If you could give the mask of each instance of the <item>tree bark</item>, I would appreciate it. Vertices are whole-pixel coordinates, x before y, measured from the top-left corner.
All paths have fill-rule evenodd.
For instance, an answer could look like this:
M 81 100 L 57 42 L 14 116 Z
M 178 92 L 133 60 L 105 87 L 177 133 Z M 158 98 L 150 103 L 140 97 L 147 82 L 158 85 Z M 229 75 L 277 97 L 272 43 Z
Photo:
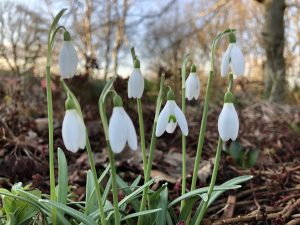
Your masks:
M 265 65 L 264 69 L 265 87 L 265 91 L 266 95 L 271 101 L 276 102 L 284 102 L 286 95 L 286 79 L 285 62 L 283 54 L 284 48 L 284 22 L 285 0 L 265 0 L 261 2 L 264 4 L 265 12 L 265 21 L 264 28 L 262 33 L 263 41 L 263 46 L 265 50 L 267 59 Z

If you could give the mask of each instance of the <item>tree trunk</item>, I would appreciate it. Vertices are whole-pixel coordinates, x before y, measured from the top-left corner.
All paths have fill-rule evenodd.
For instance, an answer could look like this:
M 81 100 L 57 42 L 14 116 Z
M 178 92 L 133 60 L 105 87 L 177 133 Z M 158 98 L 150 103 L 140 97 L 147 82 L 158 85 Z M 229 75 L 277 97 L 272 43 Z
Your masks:
M 286 94 L 286 80 L 285 63 L 283 55 L 284 47 L 284 22 L 285 0 L 264 0 L 263 2 L 265 9 L 265 21 L 264 28 L 262 33 L 263 39 L 263 47 L 265 48 L 267 60 L 266 61 L 264 70 L 265 84 L 265 92 L 271 101 L 276 102 L 283 102 L 285 98 Z

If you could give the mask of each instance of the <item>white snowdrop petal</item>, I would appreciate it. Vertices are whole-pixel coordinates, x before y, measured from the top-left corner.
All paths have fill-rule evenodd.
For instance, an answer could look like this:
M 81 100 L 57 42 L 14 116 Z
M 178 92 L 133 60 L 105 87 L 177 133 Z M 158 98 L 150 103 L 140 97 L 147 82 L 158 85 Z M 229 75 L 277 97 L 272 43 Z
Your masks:
M 232 44 L 229 44 L 229 45 L 222 58 L 221 65 L 221 76 L 223 77 L 227 76 L 227 75 L 229 71 L 230 60 L 231 54 Z
M 170 122 L 167 124 L 166 131 L 169 133 L 173 133 L 175 131 L 177 124 L 177 122 Z
M 113 112 L 109 122 L 109 140 L 111 148 L 114 153 L 120 153 L 124 148 L 126 144 L 126 136 L 127 128 L 125 123 L 124 122 L 123 107 L 114 107 L 113 110 Z
M 137 136 L 135 128 L 131 119 L 127 113 L 126 113 L 124 109 L 123 110 L 124 123 L 126 124 L 127 132 L 126 132 L 128 144 L 129 146 L 132 150 L 136 150 L 137 148 Z
M 239 127 L 239 119 L 236 111 L 233 105 L 233 109 L 231 114 L 232 126 L 232 131 L 231 138 L 234 142 L 235 141 L 238 135 Z
M 198 75 L 195 73 L 191 74 L 192 76 L 193 83 L 192 81 L 193 87 L 193 97 L 197 100 L 200 94 L 200 81 Z
M 185 92 L 185 96 L 189 101 L 192 100 L 193 96 L 193 79 L 191 75 L 189 75 L 185 83 L 186 88 Z
M 220 115 L 218 119 L 218 129 L 220 136 L 223 141 L 227 141 L 230 139 L 235 140 L 237 137 L 239 126 L 239 122 L 237 114 L 235 109 L 233 103 L 225 103 L 222 110 Z
M 240 76 L 244 75 L 245 65 L 244 57 L 239 46 L 237 44 L 233 44 L 233 46 L 231 52 L 231 67 L 234 75 Z
M 188 135 L 188 126 L 187 121 L 185 116 L 181 110 L 177 105 L 174 100 L 173 102 L 172 100 L 172 102 L 174 109 L 174 114 L 177 120 L 179 126 L 183 134 L 186 136 Z
M 60 50 L 59 63 L 61 76 L 64 78 L 70 78 L 74 76 L 76 72 L 78 63 L 78 57 L 75 49 L 71 41 L 64 41 L 62 47 L 61 52 Z
M 71 109 L 66 111 L 62 126 L 62 135 L 64 144 L 67 150 L 68 150 L 74 153 L 78 151 L 79 147 L 78 142 L 79 137 L 80 139 L 80 130 L 78 129 L 79 127 L 77 121 L 77 113 L 75 109 Z
M 165 131 L 167 127 L 168 121 L 170 114 L 170 101 L 167 101 L 167 102 L 163 109 L 160 113 L 158 119 L 156 129 L 156 136 L 158 137 L 162 135 Z
M 129 79 L 128 84 L 128 97 L 131 98 L 141 98 L 144 90 L 144 79 L 139 68 L 135 68 L 132 73 Z
M 86 128 L 82 119 L 77 112 L 77 119 L 80 132 L 80 139 L 79 137 L 78 142 L 79 148 L 84 149 L 86 145 Z

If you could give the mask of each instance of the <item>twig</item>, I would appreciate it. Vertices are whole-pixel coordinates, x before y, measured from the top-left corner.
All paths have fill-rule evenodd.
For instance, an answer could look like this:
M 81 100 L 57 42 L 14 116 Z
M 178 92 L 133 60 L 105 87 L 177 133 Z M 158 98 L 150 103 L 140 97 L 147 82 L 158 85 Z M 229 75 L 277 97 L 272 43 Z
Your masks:
M 242 216 L 238 216 L 233 218 L 227 219 L 223 219 L 215 222 L 213 225 L 232 224 L 239 222 L 259 221 L 264 220 L 269 220 L 279 218 L 281 217 L 283 220 L 287 220 L 291 215 L 296 208 L 300 205 L 300 199 L 298 199 L 298 200 L 294 202 L 294 200 L 289 202 L 288 203 L 286 207 L 281 211 L 279 212 L 266 215 L 260 214 L 250 215 Z

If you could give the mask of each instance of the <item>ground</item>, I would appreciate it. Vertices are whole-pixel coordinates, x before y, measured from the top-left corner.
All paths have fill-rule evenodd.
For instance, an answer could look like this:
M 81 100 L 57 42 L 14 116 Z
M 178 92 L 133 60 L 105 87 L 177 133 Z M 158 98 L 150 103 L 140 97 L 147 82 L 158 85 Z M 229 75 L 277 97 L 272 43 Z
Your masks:
M 240 121 L 239 139 L 234 144 L 228 143 L 223 146 L 224 151 L 218 176 L 217 184 L 239 175 L 251 174 L 255 177 L 240 189 L 223 195 L 217 202 L 210 207 L 206 215 L 205 224 L 300 224 L 300 168 L 299 164 L 300 146 L 300 108 L 292 105 L 277 105 L 261 100 L 249 102 L 244 99 L 245 95 L 242 92 L 236 95 L 239 100 L 236 105 Z M 32 183 L 33 188 L 38 188 L 47 193 L 49 189 L 48 162 L 48 153 L 47 149 L 48 139 L 46 104 L 43 79 L 30 80 L 17 78 L 1 78 L 0 83 L 6 84 L 5 92 L 0 93 L 1 136 L 0 143 L 0 187 L 8 188 L 17 181 Z M 174 198 L 180 194 L 181 174 L 181 134 L 178 128 L 173 135 L 166 134 L 159 138 L 156 145 L 152 176 L 159 176 L 159 181 L 152 188 L 158 188 L 162 183 L 167 182 L 171 191 L 170 198 Z M 97 97 L 84 95 L 87 86 L 77 91 L 85 96 L 80 99 L 84 111 L 85 119 L 95 157 L 96 166 L 99 171 L 104 169 L 107 165 L 108 160 L 106 152 L 105 142 L 97 106 Z M 202 159 L 200 166 L 198 187 L 208 185 L 212 170 L 218 135 L 216 123 L 222 106 L 221 101 L 214 101 L 210 106 Z M 187 113 L 187 118 L 189 125 L 189 135 L 187 139 L 187 155 L 188 189 L 190 184 L 197 144 L 203 105 L 203 99 L 188 104 Z M 84 190 L 86 171 L 89 167 L 86 151 L 82 150 L 75 154 L 65 151 L 68 160 L 69 170 L 69 181 L 73 188 L 74 198 L 79 199 L 84 198 Z M 143 175 L 140 150 L 134 151 L 127 149 L 116 157 L 118 174 L 130 183 L 138 175 Z M 61 124 L 64 114 L 64 96 L 61 92 L 58 82 L 54 82 L 53 93 L 55 118 L 54 125 L 55 146 L 64 148 L 61 136 Z M 153 98 L 149 97 L 143 99 L 143 107 L 147 146 L 150 138 L 155 108 Z M 237 146 L 244 152 L 258 151 L 259 155 L 254 166 L 248 167 L 234 158 L 229 152 Z M 126 101 L 125 106 L 138 129 L 136 107 L 134 101 Z M 121 90 L 125 87 L 126 81 L 118 81 L 115 88 Z M 75 87 L 83 83 L 79 81 L 71 84 Z

